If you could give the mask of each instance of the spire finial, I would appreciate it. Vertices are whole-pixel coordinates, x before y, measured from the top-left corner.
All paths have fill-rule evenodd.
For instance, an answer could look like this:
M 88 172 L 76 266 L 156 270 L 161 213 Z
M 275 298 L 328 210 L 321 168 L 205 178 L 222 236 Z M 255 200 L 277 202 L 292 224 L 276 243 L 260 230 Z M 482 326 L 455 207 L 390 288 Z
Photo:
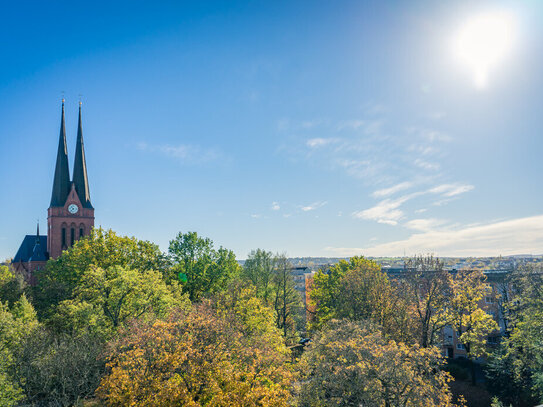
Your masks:
M 65 92 L 63 91 L 61 92 L 62 96 L 62 104 L 64 107 L 65 99 Z
M 40 237 L 39 228 L 39 217 L 37 220 L 37 226 L 36 239 L 36 243 L 39 244 Z

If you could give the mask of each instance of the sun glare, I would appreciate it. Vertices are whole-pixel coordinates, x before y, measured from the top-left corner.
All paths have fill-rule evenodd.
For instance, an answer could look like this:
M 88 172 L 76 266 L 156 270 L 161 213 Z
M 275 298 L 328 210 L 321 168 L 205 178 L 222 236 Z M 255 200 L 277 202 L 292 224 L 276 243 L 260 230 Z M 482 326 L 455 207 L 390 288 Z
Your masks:
M 454 45 L 454 51 L 456 56 L 459 60 L 472 74 L 475 85 L 479 88 L 483 88 L 487 86 L 489 72 L 494 69 L 504 60 L 510 51 L 513 45 L 514 30 L 515 22 L 513 16 L 509 13 L 500 11 L 498 12 L 488 12 L 473 17 L 462 26 L 455 38 Z

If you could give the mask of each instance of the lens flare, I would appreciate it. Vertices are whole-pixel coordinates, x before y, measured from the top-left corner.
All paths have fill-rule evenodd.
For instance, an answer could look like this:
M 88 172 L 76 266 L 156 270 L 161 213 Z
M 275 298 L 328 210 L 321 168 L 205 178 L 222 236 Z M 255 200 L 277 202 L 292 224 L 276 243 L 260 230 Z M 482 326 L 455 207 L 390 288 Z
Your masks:
M 470 71 L 473 76 L 474 84 L 479 88 L 483 88 L 487 86 L 489 73 L 499 65 L 511 51 L 514 41 L 515 22 L 512 14 L 502 11 L 496 12 L 488 12 L 473 17 L 462 26 L 455 38 L 454 45 L 454 52 L 460 63 L 466 67 Z

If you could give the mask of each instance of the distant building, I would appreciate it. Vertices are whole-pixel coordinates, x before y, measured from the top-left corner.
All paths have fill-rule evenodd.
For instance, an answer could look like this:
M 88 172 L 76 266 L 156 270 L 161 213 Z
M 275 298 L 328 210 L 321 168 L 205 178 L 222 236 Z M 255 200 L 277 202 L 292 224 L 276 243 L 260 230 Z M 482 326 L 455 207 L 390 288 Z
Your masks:
M 94 209 L 90 200 L 89 186 L 87 172 L 82 129 L 81 102 L 79 106 L 79 117 L 75 157 L 74 161 L 73 178 L 70 178 L 67 149 L 65 123 L 64 99 L 62 105 L 61 122 L 56 164 L 50 205 L 48 209 L 48 221 L 47 236 L 39 235 L 39 224 L 35 235 L 26 235 L 12 262 L 13 267 L 24 275 L 29 283 L 35 283 L 34 272 L 42 268 L 48 259 L 54 259 L 60 256 L 63 251 L 75 243 L 80 238 L 89 235 L 94 225 Z

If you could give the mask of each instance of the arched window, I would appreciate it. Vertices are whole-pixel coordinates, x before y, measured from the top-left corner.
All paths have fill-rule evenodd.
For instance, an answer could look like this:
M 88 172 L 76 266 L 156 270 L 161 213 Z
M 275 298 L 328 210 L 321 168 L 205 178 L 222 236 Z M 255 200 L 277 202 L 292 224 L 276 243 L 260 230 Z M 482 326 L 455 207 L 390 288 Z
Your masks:
M 75 229 L 72 225 L 71 229 L 70 242 L 71 247 L 74 243 L 75 241 Z
M 79 229 L 79 238 L 82 239 L 80 238 L 84 237 L 84 225 L 82 224 L 80 224 Z
M 66 246 L 66 227 L 63 226 L 62 228 L 61 235 L 62 248 L 65 248 Z

